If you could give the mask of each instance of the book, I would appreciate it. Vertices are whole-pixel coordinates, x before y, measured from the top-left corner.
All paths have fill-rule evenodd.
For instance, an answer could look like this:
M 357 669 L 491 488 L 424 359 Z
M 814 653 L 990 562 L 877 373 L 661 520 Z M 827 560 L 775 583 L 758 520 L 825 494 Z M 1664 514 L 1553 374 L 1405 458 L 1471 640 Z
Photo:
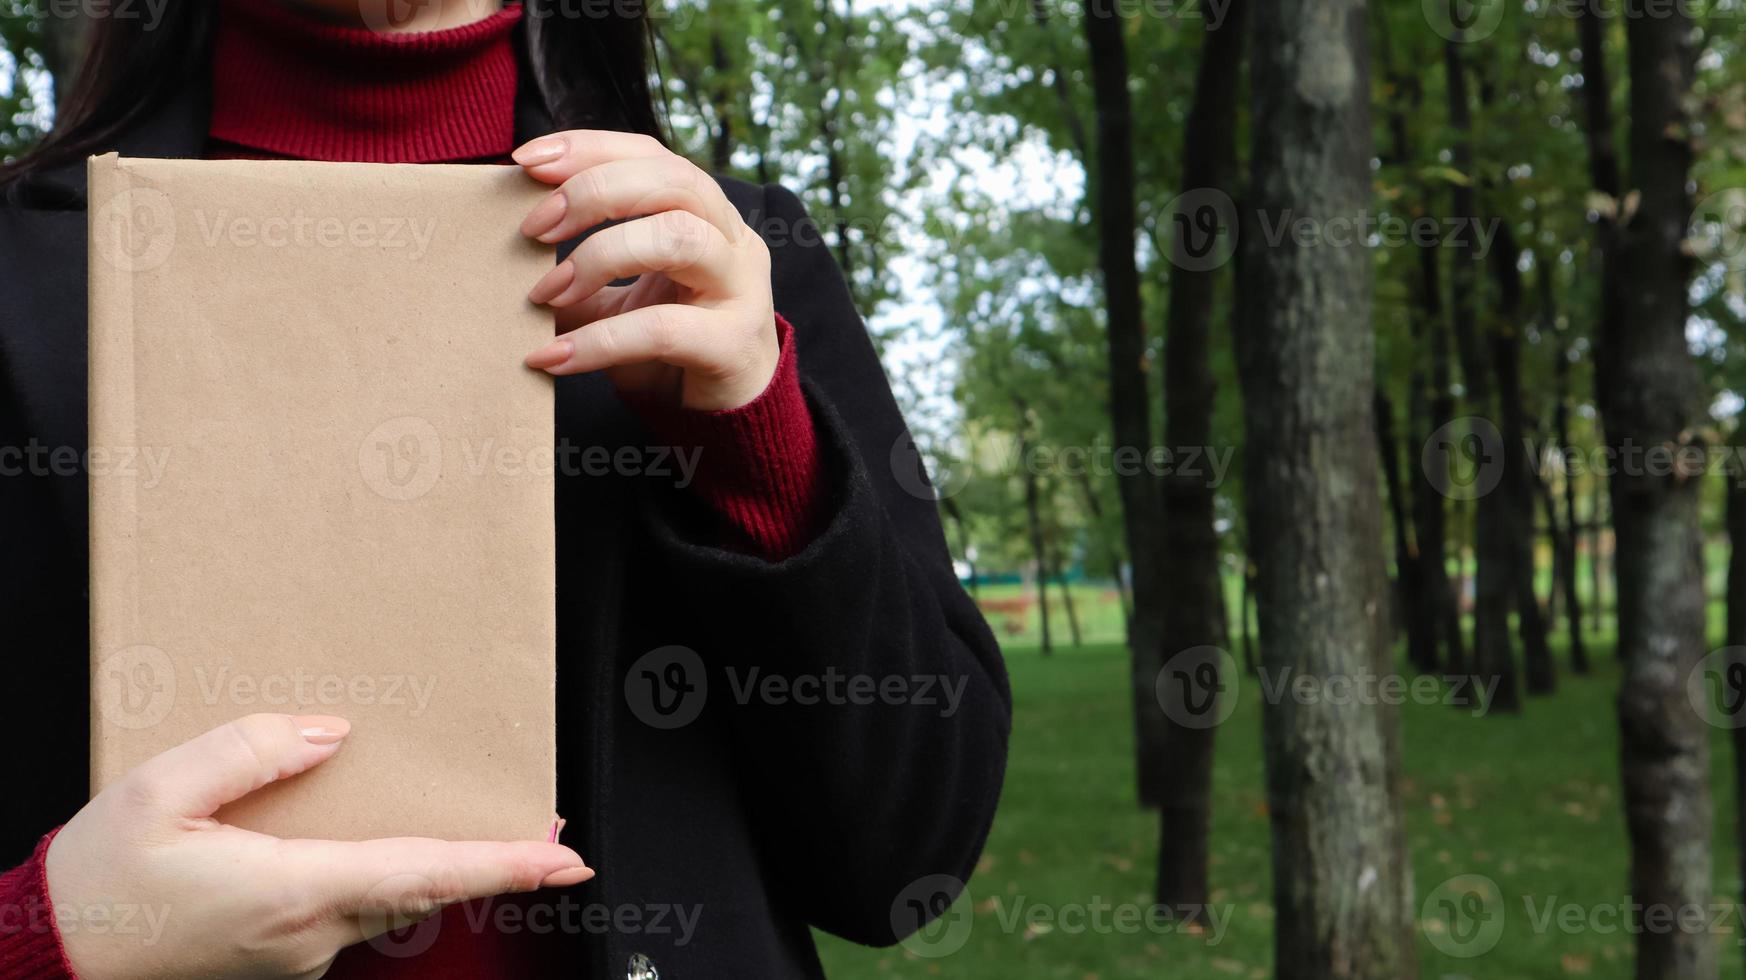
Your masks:
M 555 573 L 552 382 L 521 360 L 552 337 L 551 316 L 526 301 L 526 291 L 553 263 L 553 251 L 518 234 L 519 220 L 549 191 L 514 167 L 144 159 L 106 155 L 89 160 L 89 518 L 93 793 L 149 757 L 228 720 L 255 712 L 342 715 L 354 726 L 340 754 L 309 772 L 269 786 L 220 811 L 218 820 L 277 836 L 343 839 L 407 836 L 478 840 L 545 839 L 555 810 Z

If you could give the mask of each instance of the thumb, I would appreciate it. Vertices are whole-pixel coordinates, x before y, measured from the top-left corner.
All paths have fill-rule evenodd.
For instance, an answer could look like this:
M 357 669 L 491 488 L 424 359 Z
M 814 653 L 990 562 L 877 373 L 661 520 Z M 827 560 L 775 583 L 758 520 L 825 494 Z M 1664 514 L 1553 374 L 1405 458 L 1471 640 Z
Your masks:
M 587 881 L 595 875 L 576 852 L 562 844 L 530 841 L 506 842 L 455 842 L 418 838 L 400 838 L 350 842 L 314 840 L 282 841 L 283 875 L 287 880 L 308 882 L 313 893 L 326 896 L 331 905 L 355 917 L 361 933 L 345 940 L 353 942 L 427 916 L 451 904 L 509 893 L 532 891 L 540 887 L 563 887 Z
M 126 776 L 146 798 L 159 802 L 179 818 L 211 817 L 219 808 L 271 783 L 310 769 L 334 755 L 351 726 L 342 718 L 317 715 L 252 714 L 212 729 L 141 764 Z

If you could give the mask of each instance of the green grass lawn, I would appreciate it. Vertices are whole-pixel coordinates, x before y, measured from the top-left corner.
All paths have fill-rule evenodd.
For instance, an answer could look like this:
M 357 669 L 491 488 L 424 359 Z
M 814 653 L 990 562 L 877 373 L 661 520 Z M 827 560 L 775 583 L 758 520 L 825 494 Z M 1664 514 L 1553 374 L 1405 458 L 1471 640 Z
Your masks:
M 1126 906 L 1131 917 L 1146 909 L 1157 842 L 1156 817 L 1135 806 L 1124 651 L 1111 644 L 1040 657 L 1034 647 L 1008 650 L 1015 697 L 1015 726 L 1005 793 L 981 867 L 953 916 L 970 908 L 968 936 L 960 951 L 925 957 L 903 949 L 869 950 L 821 936 L 822 955 L 832 980 L 905 977 L 1095 980 L 1122 978 L 1260 978 L 1272 975 L 1269 850 L 1256 681 L 1241 679 L 1235 713 L 1218 730 L 1212 863 L 1213 903 L 1228 920 L 1199 934 L 1156 928 L 1110 928 L 1118 913 L 1101 911 L 1102 928 L 1082 928 L 1097 905 Z M 1593 677 L 1562 676 L 1556 697 L 1528 699 L 1521 717 L 1482 718 L 1445 705 L 1403 705 L 1405 796 L 1418 906 L 1457 875 L 1481 875 L 1495 882 L 1501 897 L 1484 908 L 1503 920 L 1502 936 L 1481 955 L 1461 957 L 1438 951 L 1448 932 L 1440 916 L 1423 918 L 1417 936 L 1425 978 L 1631 977 L 1632 939 L 1614 912 L 1624 901 L 1628 854 L 1620 804 L 1613 698 L 1618 676 L 1610 647 L 1602 647 Z M 1728 738 L 1719 730 L 1713 745 L 1716 804 L 1715 892 L 1721 902 L 1738 902 Z M 1741 923 L 1735 918 L 1718 940 L 1724 975 L 1738 975 L 1742 965 Z M 1554 909 L 1549 925 L 1534 921 Z

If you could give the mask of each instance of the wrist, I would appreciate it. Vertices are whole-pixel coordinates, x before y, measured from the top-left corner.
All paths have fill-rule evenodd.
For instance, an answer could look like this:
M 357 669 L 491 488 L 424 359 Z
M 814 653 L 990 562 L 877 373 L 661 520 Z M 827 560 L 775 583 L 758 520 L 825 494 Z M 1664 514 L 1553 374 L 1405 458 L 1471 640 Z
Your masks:
M 765 386 L 746 403 L 727 410 L 697 411 L 636 397 L 628 399 L 656 438 L 694 454 L 697 464 L 691 488 L 725 519 L 723 546 L 742 549 L 774 561 L 796 554 L 809 542 L 821 519 L 828 491 L 810 410 L 800 384 L 794 330 L 784 318 L 771 314 L 777 341 L 778 362 Z
M 708 412 L 737 411 L 757 400 L 769 389 L 776 375 L 781 358 L 780 334 L 775 313 L 772 309 L 762 314 L 745 358 L 745 367 L 698 387 L 686 386 L 681 406 L 685 410 Z
M 79 904 L 69 896 L 68 848 L 73 846 L 77 835 L 66 835 L 64 825 L 46 837 L 40 855 L 41 886 L 44 901 L 50 910 L 56 939 L 71 976 L 84 980 L 101 980 L 108 975 L 102 964 L 93 962 L 92 951 L 80 947 L 88 945 L 83 930 L 75 928 L 63 933 L 61 916 L 78 910 Z

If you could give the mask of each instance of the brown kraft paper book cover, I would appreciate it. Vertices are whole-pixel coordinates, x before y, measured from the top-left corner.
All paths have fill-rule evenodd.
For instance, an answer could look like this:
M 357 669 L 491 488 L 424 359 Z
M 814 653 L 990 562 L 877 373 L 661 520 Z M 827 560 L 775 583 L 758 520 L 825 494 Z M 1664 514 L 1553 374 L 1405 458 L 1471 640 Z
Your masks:
M 501 840 L 544 838 L 555 807 L 555 635 L 551 381 L 521 362 L 552 335 L 551 319 L 524 298 L 554 257 L 518 233 L 519 220 L 547 190 L 512 167 L 129 159 L 112 154 L 90 159 L 90 551 L 93 792 L 151 756 L 230 719 L 258 711 L 343 715 L 354 725 L 344 750 L 326 764 L 225 807 L 218 819 L 276 836 L 348 839 L 400 836 Z

